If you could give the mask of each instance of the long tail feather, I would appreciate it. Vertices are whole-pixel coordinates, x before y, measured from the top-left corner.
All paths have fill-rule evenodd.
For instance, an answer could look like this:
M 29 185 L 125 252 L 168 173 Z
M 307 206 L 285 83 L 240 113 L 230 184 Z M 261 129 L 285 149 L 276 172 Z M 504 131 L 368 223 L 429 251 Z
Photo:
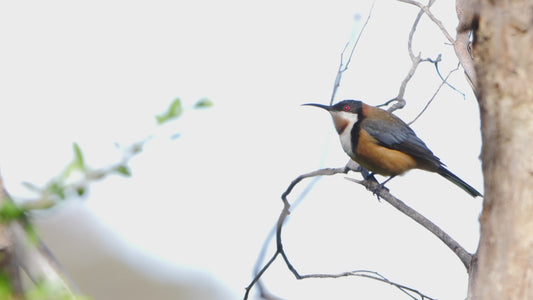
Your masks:
M 461 179 L 451 172 L 441 165 L 436 172 L 439 174 L 450 181 L 455 184 L 468 193 L 473 197 L 477 197 L 478 196 L 482 197 L 482 194 L 479 192 L 474 188 Z

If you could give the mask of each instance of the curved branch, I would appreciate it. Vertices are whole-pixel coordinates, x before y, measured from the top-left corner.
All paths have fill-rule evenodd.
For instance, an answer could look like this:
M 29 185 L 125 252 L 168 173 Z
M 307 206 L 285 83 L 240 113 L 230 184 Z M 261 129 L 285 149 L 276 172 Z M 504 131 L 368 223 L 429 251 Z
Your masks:
M 290 208 L 291 206 L 287 199 L 287 197 L 298 183 L 307 178 L 319 176 L 328 176 L 342 173 L 345 174 L 357 167 L 350 161 L 344 168 L 328 168 L 316 170 L 299 176 L 292 181 L 281 197 L 284 204 L 283 209 L 277 221 L 276 230 L 276 241 L 277 249 L 273 256 L 269 260 L 260 270 L 256 272 L 252 281 L 245 289 L 244 300 L 248 299 L 249 293 L 251 289 L 254 285 L 258 284 L 261 277 L 275 260 L 280 253 L 286 262 L 288 262 L 288 258 L 286 257 L 281 239 L 281 231 L 284 223 L 290 212 Z M 297 273 L 289 262 L 288 266 L 292 271 Z M 259 285 L 261 291 L 263 291 L 262 286 Z
M 414 21 L 408 36 L 408 53 L 412 63 L 411 67 L 404 79 L 401 82 L 399 91 L 396 97 L 387 103 L 387 104 L 395 100 L 397 102 L 387 110 L 390 112 L 392 112 L 405 106 L 406 102 L 404 98 L 406 88 L 408 83 L 414 75 L 420 63 L 424 61 L 431 61 L 431 59 L 422 59 L 421 54 L 415 55 L 412 48 L 412 44 L 413 38 L 418 26 L 419 22 L 421 18 L 425 11 L 421 8 Z M 430 0 L 427 6 L 427 10 L 433 4 L 435 0 Z
M 380 281 L 394 286 L 412 298 L 417 299 L 413 294 L 417 295 L 422 299 L 434 299 L 414 289 L 398 283 L 393 282 L 376 272 L 363 270 L 350 271 L 337 274 L 311 274 L 301 275 L 291 263 L 283 247 L 282 238 L 281 239 L 283 225 L 290 212 L 290 204 L 287 198 L 298 183 L 307 178 L 319 176 L 329 176 L 337 174 L 347 174 L 350 170 L 354 171 L 365 172 L 362 168 L 350 160 L 344 168 L 329 168 L 321 169 L 301 175 L 292 181 L 281 197 L 284 204 L 282 211 L 278 219 L 276 227 L 276 251 L 264 266 L 257 272 L 252 281 L 246 288 L 244 299 L 248 299 L 249 293 L 252 287 L 257 284 L 262 276 L 279 255 L 283 258 L 284 262 L 297 279 L 320 278 L 335 278 L 351 276 L 355 276 L 368 278 Z M 383 199 L 391 205 L 421 225 L 436 236 L 454 252 L 468 269 L 472 260 L 472 255 L 468 252 L 457 242 L 435 224 L 397 198 L 390 194 L 388 190 L 380 187 L 378 182 L 371 180 L 364 180 L 362 181 L 351 178 L 346 179 L 360 184 L 364 186 L 375 193 L 378 198 Z
M 430 6 L 433 4 L 434 0 L 432 0 L 426 5 L 414 0 L 398 0 L 398 1 L 417 6 L 420 10 L 417 20 L 422 12 L 426 14 L 438 27 L 441 31 L 446 39 L 452 44 L 457 57 L 465 72 L 466 77 L 474 92 L 477 96 L 477 78 L 472 57 L 470 51 L 470 36 L 471 30 L 474 25 L 476 17 L 475 8 L 471 7 L 472 2 L 467 0 L 456 0 L 456 9 L 459 22 L 455 39 L 452 36 L 446 29 L 443 24 L 430 10 Z M 410 55 L 412 60 L 415 57 L 410 50 Z
M 313 278 L 339 278 L 344 277 L 355 276 L 372 279 L 389 284 L 397 288 L 404 293 L 413 299 L 418 299 L 411 293 L 417 294 L 422 299 L 433 300 L 437 300 L 421 293 L 417 290 L 407 286 L 393 282 L 388 279 L 379 273 L 374 271 L 366 270 L 355 270 L 336 274 L 314 274 L 302 275 L 300 279 Z
M 429 9 L 431 5 L 436 0 L 431 0 L 428 5 L 425 5 L 417 1 L 409 0 L 398 0 L 398 1 L 410 4 L 418 7 L 436 24 L 442 32 L 443 34 L 449 42 L 453 44 L 454 43 L 454 39 L 453 38 L 448 32 L 445 28 L 442 22 L 437 18 L 433 14 Z

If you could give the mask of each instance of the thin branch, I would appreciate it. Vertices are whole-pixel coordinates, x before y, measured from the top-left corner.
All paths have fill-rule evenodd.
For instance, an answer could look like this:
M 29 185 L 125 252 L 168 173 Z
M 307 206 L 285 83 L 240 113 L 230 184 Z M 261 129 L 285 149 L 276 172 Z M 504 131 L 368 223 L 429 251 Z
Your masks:
M 342 173 L 345 174 L 351 170 L 351 169 L 348 163 L 345 167 L 339 168 L 327 168 L 321 169 L 304 174 L 301 175 L 294 179 L 286 190 L 281 197 L 286 207 L 291 207 L 287 200 L 287 196 L 291 193 L 293 189 L 298 183 L 304 179 L 312 177 L 321 176 L 329 176 Z
M 409 33 L 408 40 L 408 52 L 412 62 L 414 62 L 417 57 L 420 58 L 420 52 L 418 56 L 415 56 L 412 49 L 412 44 L 413 38 L 417 28 L 419 22 L 421 18 L 424 13 L 421 9 L 416 17 L 414 22 Z M 432 5 L 431 1 L 428 5 Z
M 466 97 L 465 93 L 464 93 L 448 82 L 447 79 L 453 72 L 457 71 L 460 65 L 460 62 L 458 65 L 455 69 L 452 69 L 449 73 L 446 78 L 443 77 L 439 69 L 438 63 L 441 61 L 441 57 L 440 53 L 436 61 L 432 61 L 432 62 L 435 66 L 436 71 L 442 82 L 442 84 L 445 84 L 453 90 L 462 95 L 464 100 Z
M 456 9 L 459 23 L 455 40 L 446 29 L 441 21 L 430 11 L 430 7 L 435 0 L 432 0 L 426 5 L 414 0 L 397 0 L 399 1 L 419 7 L 421 12 L 425 13 L 438 27 L 441 31 L 446 39 L 453 45 L 456 55 L 465 72 L 466 77 L 474 92 L 477 93 L 477 79 L 472 56 L 469 50 L 470 48 L 470 35 L 476 16 L 474 12 L 476 8 L 470 7 L 472 5 L 471 1 L 463 0 L 456 0 Z M 413 56 L 410 51 L 411 59 Z
M 449 86 L 453 89 L 459 92 L 458 90 L 447 82 L 448 78 L 456 71 L 459 69 L 459 64 L 458 66 L 450 71 L 445 78 L 442 78 L 442 74 L 441 76 L 439 71 L 438 73 L 440 77 L 441 77 L 442 81 L 438 88 L 436 90 L 433 95 L 420 112 L 413 120 L 408 123 L 408 126 L 412 124 L 426 111 L 429 106 L 433 101 L 439 92 L 440 90 L 445 84 Z M 437 66 L 437 62 L 435 62 L 436 67 Z
M 270 259 L 261 269 L 254 277 L 252 281 L 245 289 L 244 300 L 248 299 L 251 288 L 259 281 L 262 276 L 270 266 L 275 260 L 280 253 L 279 251 L 276 251 L 272 257 Z
M 424 61 L 428 61 L 431 59 L 422 59 L 420 53 L 415 56 L 412 48 L 412 44 L 413 38 L 420 20 L 425 11 L 421 9 L 417 15 L 410 30 L 408 38 L 408 52 L 412 63 L 411 67 L 406 76 L 401 82 L 399 91 L 396 97 L 390 101 L 387 102 L 387 104 L 395 100 L 397 102 L 387 110 L 390 112 L 392 112 L 405 106 L 406 102 L 404 98 L 406 88 L 408 83 L 414 75 L 420 63 Z M 435 0 L 430 0 L 428 4 L 428 8 L 433 4 Z
M 417 290 L 407 286 L 393 282 L 388 279 L 379 273 L 374 271 L 366 270 L 355 270 L 353 271 L 345 272 L 337 274 L 310 274 L 301 276 L 302 279 L 311 278 L 339 278 L 344 277 L 355 276 L 367 278 L 372 279 L 389 284 L 397 288 L 404 293 L 413 299 L 418 299 L 410 293 L 418 294 L 421 299 L 435 300 L 435 299 L 423 294 Z
M 260 273 L 263 268 L 262 264 L 267 254 L 268 246 L 270 242 L 276 235 L 277 224 L 275 224 L 272 229 L 266 237 L 260 252 L 256 260 L 253 272 L 254 277 Z M 310 182 L 304 189 L 304 190 L 298 197 L 294 202 L 292 206 L 293 210 L 298 206 L 312 189 L 316 183 L 320 178 L 319 176 L 315 176 Z M 267 291 L 266 287 L 262 283 L 260 279 L 256 284 L 258 290 L 260 294 L 263 299 L 278 299 Z M 343 170 L 337 169 L 343 173 L 347 173 L 347 170 Z M 351 165 L 347 164 L 345 168 L 350 169 Z
M 390 108 L 388 110 L 389 112 L 393 112 L 395 110 L 403 108 L 405 106 L 404 93 L 405 95 L 406 86 L 413 76 L 418 66 L 422 60 L 418 55 L 413 62 L 411 67 L 406 76 L 402 81 L 398 94 L 394 100 L 397 100 L 398 102 Z
M 454 43 L 454 39 L 453 38 L 448 32 L 441 21 L 433 15 L 433 14 L 430 10 L 430 8 L 431 4 L 436 0 L 431 0 L 428 5 L 425 5 L 417 1 L 409 0 L 398 0 L 398 1 L 406 3 L 417 6 L 418 7 L 437 25 L 444 35 L 448 41 L 452 44 Z
M 293 180 L 282 195 L 282 199 L 284 204 L 284 207 L 278 219 L 276 227 L 276 240 L 277 250 L 267 263 L 256 273 L 251 283 L 246 287 L 246 291 L 243 299 L 247 300 L 251 289 L 260 279 L 264 273 L 275 260 L 279 254 L 285 255 L 281 239 L 281 230 L 284 223 L 290 212 L 290 205 L 287 199 L 287 197 L 298 183 L 307 178 L 319 176 L 329 176 L 337 174 L 345 174 L 352 170 L 353 165 L 349 163 L 344 168 L 328 168 L 316 170 L 299 176 Z
M 283 247 L 282 238 L 281 239 L 283 225 L 290 212 L 290 204 L 287 198 L 298 183 L 307 178 L 318 176 L 329 176 L 337 174 L 347 174 L 350 170 L 359 171 L 364 171 L 356 163 L 350 161 L 344 168 L 329 168 L 321 169 L 301 175 L 291 182 L 281 197 L 284 205 L 277 222 L 276 231 L 276 251 L 267 263 L 261 268 L 252 281 L 246 288 L 244 299 L 248 299 L 250 290 L 258 283 L 261 277 L 280 254 L 289 269 L 297 279 L 320 278 L 336 278 L 350 276 L 357 276 L 377 280 L 394 286 L 413 299 L 417 299 L 413 294 L 417 295 L 422 299 L 434 299 L 414 289 L 398 283 L 393 282 L 376 272 L 362 270 L 345 272 L 338 274 L 313 274 L 301 275 L 291 263 Z M 379 197 L 383 199 L 418 222 L 425 227 L 429 226 L 428 230 L 434 233 L 442 240 L 451 245 L 454 241 L 456 245 L 455 253 L 470 255 L 457 243 L 435 225 L 399 200 L 390 195 L 386 189 L 382 189 L 375 194 Z M 374 181 L 360 181 L 352 180 L 360 183 L 369 189 L 377 189 L 378 183 Z
M 359 22 L 360 16 L 356 14 L 354 22 L 355 22 L 354 27 L 352 31 L 352 35 L 350 39 L 346 44 L 341 54 L 341 58 L 339 67 L 334 83 L 332 94 L 330 101 L 330 105 L 332 105 L 342 77 L 343 73 L 347 70 L 350 63 L 355 49 L 368 23 L 372 13 L 374 6 L 375 2 L 373 2 L 366 20 L 356 38 L 357 29 Z M 344 61 L 344 57 L 346 52 L 349 48 L 350 44 L 354 44 L 351 48 L 350 53 L 346 62 Z
M 390 194 L 388 190 L 384 188 L 379 189 L 380 185 L 376 182 L 365 180 L 362 181 L 351 178 L 345 178 L 348 180 L 361 184 L 370 190 L 375 191 L 376 195 L 383 199 L 398 210 L 421 225 L 436 236 L 457 255 L 468 271 L 472 258 L 472 254 L 467 251 L 457 242 L 435 224 L 424 216 L 413 209 L 397 198 Z

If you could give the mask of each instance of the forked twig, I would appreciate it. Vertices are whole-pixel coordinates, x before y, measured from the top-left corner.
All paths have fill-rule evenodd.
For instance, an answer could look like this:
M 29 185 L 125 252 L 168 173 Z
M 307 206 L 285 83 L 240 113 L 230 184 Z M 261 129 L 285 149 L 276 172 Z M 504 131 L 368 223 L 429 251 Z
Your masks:
M 398 1 L 410 4 L 419 7 L 421 11 L 423 11 L 439 28 L 442 32 L 446 39 L 452 44 L 454 43 L 454 39 L 453 38 L 448 32 L 441 21 L 430 11 L 430 6 L 436 1 L 434 0 L 430 0 L 430 1 L 427 6 L 417 1 L 409 0 L 398 0 Z
M 246 288 L 244 299 L 248 299 L 249 292 L 254 285 L 259 282 L 260 278 L 269 267 L 275 260 L 280 253 L 284 255 L 283 246 L 281 240 L 281 230 L 284 223 L 290 212 L 290 208 L 291 206 L 287 200 L 287 197 L 296 185 L 304 179 L 323 175 L 324 176 L 329 176 L 342 173 L 345 174 L 351 170 L 351 164 L 347 164 L 344 168 L 329 168 L 321 169 L 308 173 L 299 176 L 293 180 L 285 191 L 282 196 L 284 207 L 278 219 L 276 226 L 276 240 L 277 250 L 264 266 L 260 269 L 256 267 L 256 271 L 253 280 Z M 266 247 L 266 243 L 263 246 L 264 249 Z
M 408 82 L 412 79 L 420 63 L 426 61 L 431 61 L 428 58 L 424 59 L 421 57 L 421 53 L 418 53 L 418 55 L 414 55 L 414 52 L 412 48 L 412 42 L 414 35 L 416 31 L 421 18 L 424 13 L 425 12 L 421 9 L 417 15 L 410 30 L 408 38 L 408 53 L 412 63 L 411 67 L 405 77 L 401 82 L 399 91 L 396 98 L 389 100 L 386 105 L 390 104 L 391 102 L 396 101 L 396 103 L 389 108 L 388 111 L 392 112 L 405 106 L 406 102 L 404 98 L 405 93 Z M 429 7 L 433 4 L 435 0 L 430 0 L 427 7 Z
M 290 212 L 291 206 L 287 198 L 298 183 L 307 178 L 319 176 L 329 176 L 337 174 L 346 174 L 350 171 L 361 171 L 360 167 L 354 164 L 350 161 L 344 168 L 329 168 L 321 169 L 301 175 L 292 181 L 281 197 L 284 204 L 282 211 L 278 219 L 276 229 L 276 251 L 261 269 L 257 273 L 250 284 L 246 288 L 244 299 L 248 299 L 250 291 L 254 285 L 258 283 L 261 277 L 275 260 L 281 255 L 287 266 L 297 279 L 322 278 L 335 278 L 351 276 L 357 276 L 377 280 L 391 285 L 397 288 L 413 299 L 418 299 L 413 295 L 417 295 L 421 299 L 434 299 L 414 289 L 398 283 L 389 280 L 380 274 L 376 272 L 364 270 L 360 270 L 345 272 L 337 274 L 311 274 L 301 275 L 291 263 L 283 247 L 282 238 L 281 239 L 283 225 Z M 384 188 L 377 195 L 393 205 L 394 202 L 384 197 L 392 197 Z M 368 188 L 376 187 L 378 183 L 369 181 L 360 181 L 353 180 Z M 398 200 L 396 200 L 402 203 L 405 207 L 410 208 Z M 405 213 L 403 208 L 401 211 Z
M 427 109 L 439 92 L 440 90 L 445 84 L 449 86 L 456 91 L 460 93 L 457 89 L 448 83 L 448 79 L 453 73 L 459 69 L 459 64 L 458 66 L 450 71 L 444 79 L 440 74 L 442 81 L 441 83 L 425 106 L 424 107 L 416 117 L 411 121 L 407 124 L 409 125 L 413 124 Z M 435 62 L 436 67 L 437 66 L 437 62 Z

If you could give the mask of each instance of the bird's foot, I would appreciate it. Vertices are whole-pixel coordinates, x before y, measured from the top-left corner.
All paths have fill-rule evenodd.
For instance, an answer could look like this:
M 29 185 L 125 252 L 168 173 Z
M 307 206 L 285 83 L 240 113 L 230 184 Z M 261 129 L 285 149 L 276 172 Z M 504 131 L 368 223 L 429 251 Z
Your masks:
M 385 187 L 384 183 L 379 183 L 381 184 L 378 184 L 376 188 L 373 190 L 373 194 L 375 194 L 379 201 L 380 197 L 379 195 L 382 190 L 387 190 L 385 191 L 389 192 L 389 189 L 386 187 Z
M 385 183 L 389 180 L 384 181 L 383 183 L 379 183 L 374 176 L 374 175 L 375 174 L 371 173 L 364 177 L 365 181 L 369 181 L 370 183 L 368 186 L 368 190 L 371 190 L 373 194 L 377 197 L 378 201 L 380 201 L 380 195 L 379 197 L 380 192 L 384 189 L 387 191 L 389 191 L 389 190 L 386 186 L 385 188 Z M 375 187 L 371 187 L 370 185 L 375 185 Z

